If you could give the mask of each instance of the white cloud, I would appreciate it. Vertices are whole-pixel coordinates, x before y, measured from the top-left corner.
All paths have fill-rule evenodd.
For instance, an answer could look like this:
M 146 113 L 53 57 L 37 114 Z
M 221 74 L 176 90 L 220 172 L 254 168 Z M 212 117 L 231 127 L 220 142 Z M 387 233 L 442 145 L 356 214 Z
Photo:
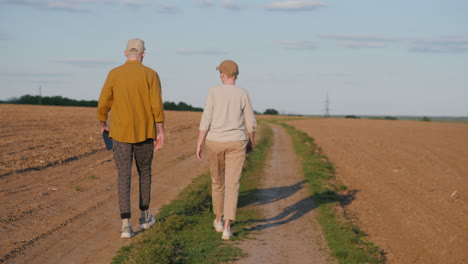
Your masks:
M 328 5 L 324 3 L 320 2 L 308 1 L 283 1 L 279 2 L 275 2 L 268 4 L 263 5 L 264 8 L 270 11 L 285 11 L 289 12 L 306 11 L 312 11 L 322 7 L 327 7 Z
M 85 3 L 98 4 L 102 3 L 106 4 L 110 4 L 116 1 L 110 0 L 70 0 L 70 2 L 81 3 Z
M 52 10 L 59 10 L 71 12 L 84 12 L 89 11 L 89 9 L 82 6 L 83 5 L 70 3 L 64 2 L 48 2 L 44 5 L 41 5 L 40 8 Z
M 32 6 L 30 7 L 51 10 L 55 10 L 71 12 L 86 12 L 90 10 L 83 5 L 83 4 L 103 2 L 107 0 L 64 0 L 60 1 L 38 0 L 0 0 L 0 3 L 19 5 Z
M 171 14 L 179 12 L 179 10 L 176 6 L 168 4 L 158 4 L 155 9 L 157 11 L 155 12 L 162 13 Z
M 393 38 L 391 38 L 378 36 L 352 35 L 329 35 L 325 34 L 323 35 L 319 35 L 320 38 L 331 39 L 349 41 L 362 41 L 381 42 L 392 42 L 397 40 Z
M 228 54 L 226 53 L 228 52 L 217 49 L 180 49 L 176 50 L 176 53 L 180 55 L 217 55 Z
M 319 35 L 320 38 L 325 39 L 337 40 L 341 46 L 348 48 L 382 48 L 386 47 L 389 42 L 394 42 L 398 39 L 393 38 L 378 36 L 366 35 L 368 36 L 360 35 Z
M 93 4 L 110 3 L 112 0 L 60 0 L 56 1 L 46 0 L 0 0 L 0 4 L 4 3 L 5 4 L 20 5 L 29 6 L 35 8 L 50 10 L 64 11 L 71 12 L 87 12 L 91 10 L 85 5 Z
M 197 0 L 197 6 L 200 7 L 209 7 L 214 5 L 214 4 L 213 0 Z
M 48 1 L 42 0 L 0 0 L 0 3 L 12 4 L 23 5 L 38 5 L 46 3 Z
M 311 41 L 280 41 L 276 42 L 279 43 L 282 47 L 286 49 L 297 50 L 310 50 L 315 49 L 318 47 L 316 43 Z
M 422 38 L 411 40 L 409 50 L 413 52 L 441 53 L 464 53 L 468 52 L 468 36 L 440 36 L 442 37 L 430 38 Z
M 129 7 L 135 8 L 139 8 L 144 7 L 149 5 L 149 3 L 137 0 L 122 0 L 121 3 Z
M 366 41 L 344 41 L 340 44 L 342 44 L 342 46 L 349 48 L 382 48 L 386 47 L 386 43 L 384 42 Z
M 229 9 L 235 11 L 239 11 L 247 6 L 236 2 L 232 0 L 224 0 L 222 4 L 224 8 Z

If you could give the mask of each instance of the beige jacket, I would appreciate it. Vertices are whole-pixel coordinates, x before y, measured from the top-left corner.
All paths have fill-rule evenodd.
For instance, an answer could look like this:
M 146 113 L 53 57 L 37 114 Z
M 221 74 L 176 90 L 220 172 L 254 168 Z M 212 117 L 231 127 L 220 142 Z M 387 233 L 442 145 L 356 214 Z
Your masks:
M 220 85 L 210 89 L 206 102 L 199 128 L 202 131 L 208 131 L 206 139 L 209 140 L 221 142 L 247 140 L 246 133 L 244 132 L 250 133 L 255 131 L 257 125 L 250 99 L 246 90 L 235 85 Z

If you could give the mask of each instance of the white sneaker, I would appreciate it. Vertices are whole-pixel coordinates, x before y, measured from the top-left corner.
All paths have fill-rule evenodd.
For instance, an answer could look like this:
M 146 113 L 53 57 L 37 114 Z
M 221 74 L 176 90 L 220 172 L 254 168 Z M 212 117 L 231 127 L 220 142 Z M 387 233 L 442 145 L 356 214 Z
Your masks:
M 146 218 L 139 218 L 139 225 L 140 229 L 147 229 L 151 227 L 155 222 L 155 219 L 153 215 L 149 214 L 147 214 Z
M 122 227 L 121 232 L 121 238 L 130 238 L 134 236 L 135 234 L 131 225 L 126 226 Z
M 222 239 L 225 240 L 231 240 L 229 239 L 233 237 L 233 235 L 230 229 L 225 229 L 223 230 Z
M 216 220 L 216 218 L 213 223 L 214 227 L 217 233 L 218 232 L 223 232 L 224 226 L 224 221 L 222 221 L 218 223 Z

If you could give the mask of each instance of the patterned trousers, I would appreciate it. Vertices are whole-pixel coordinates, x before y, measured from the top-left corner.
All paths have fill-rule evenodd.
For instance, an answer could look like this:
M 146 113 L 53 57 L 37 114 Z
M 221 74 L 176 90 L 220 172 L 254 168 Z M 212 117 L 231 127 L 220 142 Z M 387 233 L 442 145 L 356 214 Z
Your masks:
M 131 174 L 133 159 L 134 157 L 139 177 L 139 206 L 140 210 L 148 210 L 150 202 L 151 186 L 152 178 L 151 180 L 152 163 L 154 150 L 153 139 L 149 139 L 145 141 L 137 143 L 124 143 L 113 140 L 113 146 L 114 158 L 118 172 L 118 188 L 119 206 L 121 219 L 131 218 L 130 189 L 131 191 Z

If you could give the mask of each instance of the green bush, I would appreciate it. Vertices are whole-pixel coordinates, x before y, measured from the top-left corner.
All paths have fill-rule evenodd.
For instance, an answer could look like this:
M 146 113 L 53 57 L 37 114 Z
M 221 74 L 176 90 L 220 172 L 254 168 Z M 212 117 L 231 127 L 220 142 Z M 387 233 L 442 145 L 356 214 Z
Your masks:
M 277 110 L 273 109 L 266 109 L 263 114 L 268 115 L 278 115 L 279 113 Z

